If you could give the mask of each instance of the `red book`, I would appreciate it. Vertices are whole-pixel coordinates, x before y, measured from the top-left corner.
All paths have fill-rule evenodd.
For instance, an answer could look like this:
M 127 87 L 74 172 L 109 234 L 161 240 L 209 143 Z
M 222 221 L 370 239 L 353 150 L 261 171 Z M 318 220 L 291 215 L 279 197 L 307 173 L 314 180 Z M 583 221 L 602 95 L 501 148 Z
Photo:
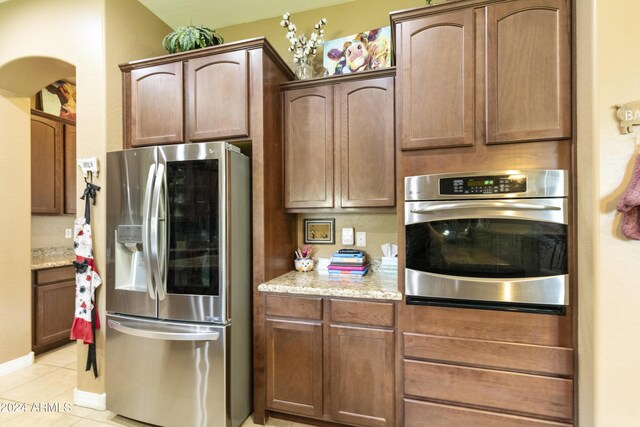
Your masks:
M 329 270 L 342 271 L 363 271 L 367 269 L 368 268 L 368 264 L 367 264 L 360 266 L 345 266 L 341 265 L 339 266 L 332 264 L 331 263 L 328 267 Z

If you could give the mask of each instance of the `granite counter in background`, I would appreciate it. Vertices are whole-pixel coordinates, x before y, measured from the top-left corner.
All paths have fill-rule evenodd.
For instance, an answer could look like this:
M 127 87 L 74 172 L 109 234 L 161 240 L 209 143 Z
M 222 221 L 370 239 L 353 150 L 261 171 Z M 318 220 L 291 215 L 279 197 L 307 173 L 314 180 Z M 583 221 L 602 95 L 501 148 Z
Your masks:
M 402 300 L 402 295 L 397 288 L 397 276 L 375 272 L 371 272 L 362 277 L 338 277 L 327 275 L 320 275 L 315 271 L 304 273 L 292 271 L 258 286 L 258 291 L 268 292 L 307 295 L 330 296 L 353 298 L 389 300 Z
M 75 259 L 75 255 L 73 247 L 64 247 L 41 248 L 33 249 L 32 248 L 31 269 L 34 270 L 64 266 L 70 266 Z

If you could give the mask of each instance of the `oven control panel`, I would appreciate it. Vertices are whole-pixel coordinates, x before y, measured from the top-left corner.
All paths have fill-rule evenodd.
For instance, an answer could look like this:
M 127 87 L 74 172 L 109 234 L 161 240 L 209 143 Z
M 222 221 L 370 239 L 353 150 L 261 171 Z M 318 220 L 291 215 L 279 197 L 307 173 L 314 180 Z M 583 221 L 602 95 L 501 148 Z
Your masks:
M 442 178 L 439 180 L 440 192 L 441 195 L 456 195 L 479 194 L 499 194 L 522 193 L 527 191 L 527 177 L 523 174 L 516 174 L 514 175 L 471 176 Z

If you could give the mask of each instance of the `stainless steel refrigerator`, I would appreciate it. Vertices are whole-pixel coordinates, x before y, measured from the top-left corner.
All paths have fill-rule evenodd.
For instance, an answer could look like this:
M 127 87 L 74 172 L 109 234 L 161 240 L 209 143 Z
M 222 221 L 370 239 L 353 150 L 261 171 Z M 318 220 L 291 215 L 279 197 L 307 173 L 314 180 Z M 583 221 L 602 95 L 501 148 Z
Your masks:
M 191 426 L 236 427 L 251 413 L 251 254 L 250 161 L 237 148 L 222 141 L 135 149 L 107 153 L 107 319 L 105 364 L 107 409 L 129 418 L 164 426 Z

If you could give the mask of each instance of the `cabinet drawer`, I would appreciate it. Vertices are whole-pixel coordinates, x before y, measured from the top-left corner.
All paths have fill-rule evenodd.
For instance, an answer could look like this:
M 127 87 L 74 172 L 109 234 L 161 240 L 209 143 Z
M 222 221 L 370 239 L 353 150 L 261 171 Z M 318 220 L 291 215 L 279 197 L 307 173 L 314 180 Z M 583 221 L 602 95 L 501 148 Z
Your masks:
M 393 303 L 385 303 L 361 301 L 354 301 L 338 300 L 332 299 L 330 307 L 330 321 L 332 322 L 357 324 L 375 326 L 390 327 L 394 327 L 394 307 Z
M 436 360 L 471 365 L 544 374 L 567 375 L 573 375 L 573 350 L 568 348 L 521 344 L 514 343 L 438 336 L 409 333 L 403 333 L 404 357 Z
M 572 424 L 559 423 L 534 419 L 530 418 L 470 409 L 427 402 L 404 399 L 405 427 L 423 427 L 427 418 L 429 427 L 449 427 L 453 425 L 462 426 L 487 427 L 570 427 Z
M 266 295 L 266 316 L 288 317 L 315 320 L 322 320 L 322 298 L 311 298 L 295 297 L 271 295 Z
M 404 390 L 407 395 L 479 406 L 514 412 L 570 420 L 573 416 L 573 381 L 571 380 L 484 369 L 463 367 L 433 363 L 404 360 Z
M 67 267 L 61 267 L 48 269 L 38 270 L 35 271 L 34 284 L 41 284 L 52 283 L 69 280 L 74 280 L 75 276 L 75 269 L 71 266 Z

